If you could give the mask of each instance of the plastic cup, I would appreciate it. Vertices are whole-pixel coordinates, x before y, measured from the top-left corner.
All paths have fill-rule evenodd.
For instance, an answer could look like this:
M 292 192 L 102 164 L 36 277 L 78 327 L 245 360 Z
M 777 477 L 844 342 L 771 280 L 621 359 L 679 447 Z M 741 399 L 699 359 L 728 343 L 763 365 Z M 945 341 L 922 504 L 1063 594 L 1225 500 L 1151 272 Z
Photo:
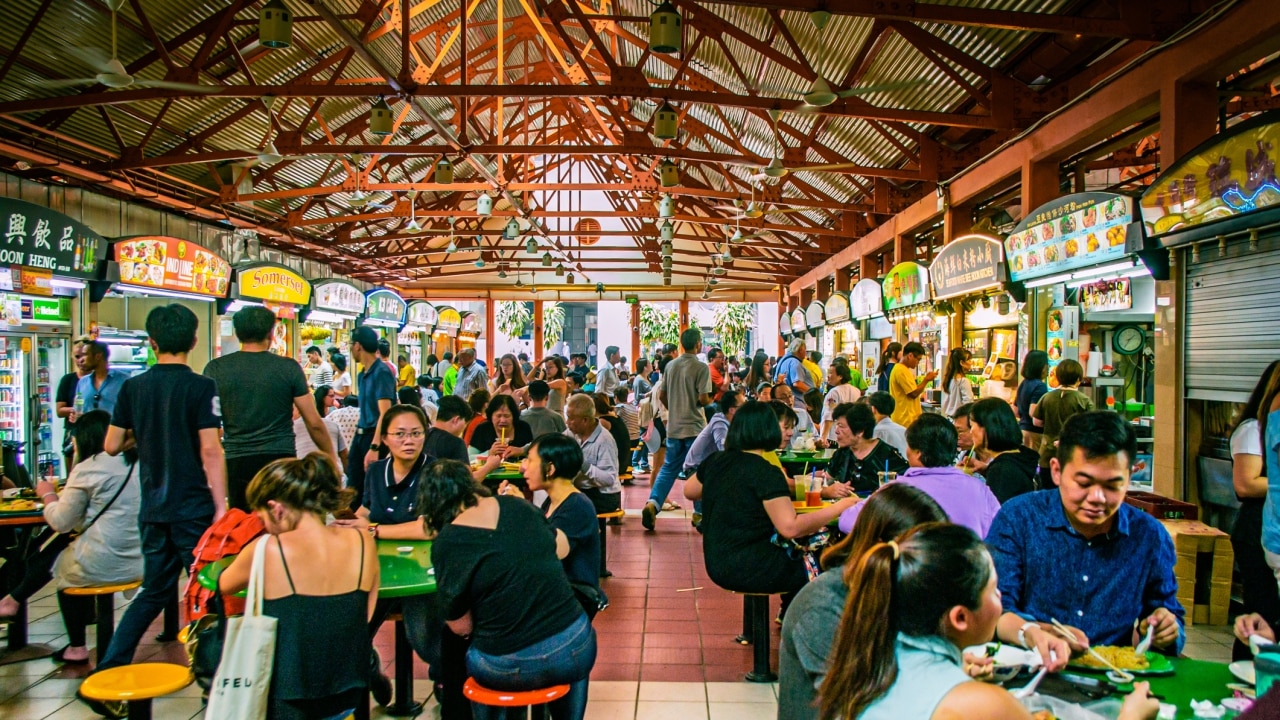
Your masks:
M 810 479 L 805 496 L 806 506 L 811 507 L 817 507 L 822 505 L 821 491 L 823 486 L 823 481 L 815 476 Z
M 877 473 L 880 487 L 889 482 L 896 480 L 897 476 L 897 472 L 886 472 L 882 471 Z
M 793 477 L 795 492 L 795 500 L 799 501 L 806 500 L 807 488 L 808 488 L 809 478 L 807 475 L 797 475 Z

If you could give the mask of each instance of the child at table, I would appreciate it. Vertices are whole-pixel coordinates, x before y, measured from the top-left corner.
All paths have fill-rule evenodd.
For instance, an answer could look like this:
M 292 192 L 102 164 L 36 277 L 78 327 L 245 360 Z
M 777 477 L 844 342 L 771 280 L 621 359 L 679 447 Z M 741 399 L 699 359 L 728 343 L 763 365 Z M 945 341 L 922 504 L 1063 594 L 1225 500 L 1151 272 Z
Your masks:
M 279 460 L 268 465 L 248 485 L 246 496 L 249 507 L 261 517 L 269 534 L 248 544 L 219 578 L 220 592 L 230 594 L 246 589 L 257 542 L 267 542 L 264 573 L 264 613 L 278 619 L 276 645 L 267 717 L 271 720 L 298 720 L 336 716 L 354 709 L 367 685 L 370 649 L 365 623 L 372 614 L 379 584 L 379 565 L 374 541 L 365 533 L 325 524 L 325 516 L 350 506 L 352 490 L 342 488 L 333 460 L 315 452 L 303 458 Z

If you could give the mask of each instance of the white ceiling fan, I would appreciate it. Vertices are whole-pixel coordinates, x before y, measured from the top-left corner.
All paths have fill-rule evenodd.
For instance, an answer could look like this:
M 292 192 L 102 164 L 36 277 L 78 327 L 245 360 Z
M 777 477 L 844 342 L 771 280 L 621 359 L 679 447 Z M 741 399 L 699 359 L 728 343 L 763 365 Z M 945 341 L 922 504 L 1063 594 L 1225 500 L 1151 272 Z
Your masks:
M 815 65 L 818 69 L 817 76 L 807 90 L 793 90 L 788 92 L 801 95 L 807 107 L 798 109 L 797 112 L 813 112 L 820 108 L 828 106 L 843 98 L 892 91 L 917 86 L 929 82 L 922 79 L 856 87 L 836 92 L 822 74 L 822 68 L 825 62 L 826 49 L 825 40 L 825 30 L 832 16 L 829 12 L 820 10 L 809 12 L 810 19 L 819 31 L 819 52 L 818 61 Z
M 111 57 L 106 57 L 98 48 L 83 48 L 69 47 L 69 51 L 75 55 L 97 72 L 94 77 L 37 81 L 37 85 L 50 88 L 59 88 L 99 84 L 112 89 L 142 87 L 179 90 L 204 93 L 215 93 L 223 90 L 222 86 L 160 80 L 140 79 L 130 75 L 118 57 L 117 42 L 117 13 L 124 4 L 124 0 L 104 0 L 111 11 L 111 32 L 112 40 Z

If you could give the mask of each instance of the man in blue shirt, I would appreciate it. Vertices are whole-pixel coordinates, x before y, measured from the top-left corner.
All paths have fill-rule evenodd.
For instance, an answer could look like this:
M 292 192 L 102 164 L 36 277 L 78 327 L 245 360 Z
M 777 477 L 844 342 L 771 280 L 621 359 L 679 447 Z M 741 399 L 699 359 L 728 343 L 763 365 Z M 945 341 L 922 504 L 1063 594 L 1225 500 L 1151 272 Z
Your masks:
M 110 370 L 108 360 L 109 351 L 107 345 L 98 341 L 91 341 L 77 345 L 74 355 L 76 365 L 84 375 L 79 380 L 76 387 L 75 410 L 77 414 L 98 410 L 113 412 L 120 391 L 129 376 L 123 372 Z
M 1176 655 L 1185 643 L 1184 610 L 1176 598 L 1177 584 L 1174 574 L 1176 554 L 1171 537 L 1156 519 L 1124 503 L 1136 450 L 1136 436 L 1129 424 L 1113 411 L 1094 411 L 1076 415 L 1065 425 L 1050 469 L 1059 488 L 1021 495 L 1003 505 L 986 537 L 995 564 L 1005 613 L 998 623 L 998 639 L 1038 650 L 1053 670 L 1066 663 L 1066 648 L 1049 626 L 1054 619 L 1068 625 L 1077 636 L 1070 649 L 1079 652 L 1092 645 L 1135 646 L 1153 626 L 1152 649 Z M 1058 656 L 1048 663 L 1050 649 Z
M 804 367 L 802 361 L 805 356 L 805 340 L 801 338 L 793 338 L 788 348 L 788 354 L 778 361 L 774 373 L 775 383 L 783 383 L 793 390 L 793 407 L 804 408 L 803 396 L 812 388 L 812 377 Z
M 353 330 L 351 337 L 351 356 L 364 367 L 357 380 L 360 412 L 356 433 L 353 437 L 349 451 L 347 473 L 348 484 L 355 492 L 352 509 L 360 507 L 364 486 L 365 471 L 368 465 L 378 460 L 383 446 L 380 437 L 382 416 L 396 401 L 396 376 L 388 364 L 377 357 L 379 339 L 376 331 L 366 325 Z

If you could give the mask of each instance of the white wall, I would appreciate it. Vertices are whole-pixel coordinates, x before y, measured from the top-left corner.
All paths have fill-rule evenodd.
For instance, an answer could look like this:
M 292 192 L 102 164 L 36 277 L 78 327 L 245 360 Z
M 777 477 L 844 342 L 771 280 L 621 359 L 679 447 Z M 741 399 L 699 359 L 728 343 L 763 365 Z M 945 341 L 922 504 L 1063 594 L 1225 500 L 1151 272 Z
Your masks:
M 779 336 L 779 304 L 775 302 L 762 302 L 757 304 L 757 323 L 753 331 L 753 345 L 747 353 L 753 353 L 758 349 L 762 348 L 771 356 L 779 354 L 776 350 Z
M 623 301 L 599 301 L 597 308 L 597 344 L 599 352 L 598 363 L 606 362 L 604 355 L 606 347 L 613 345 L 618 347 L 621 355 L 627 357 L 629 365 L 633 365 L 635 358 L 631 356 L 632 339 L 633 333 L 631 323 L 631 305 Z

